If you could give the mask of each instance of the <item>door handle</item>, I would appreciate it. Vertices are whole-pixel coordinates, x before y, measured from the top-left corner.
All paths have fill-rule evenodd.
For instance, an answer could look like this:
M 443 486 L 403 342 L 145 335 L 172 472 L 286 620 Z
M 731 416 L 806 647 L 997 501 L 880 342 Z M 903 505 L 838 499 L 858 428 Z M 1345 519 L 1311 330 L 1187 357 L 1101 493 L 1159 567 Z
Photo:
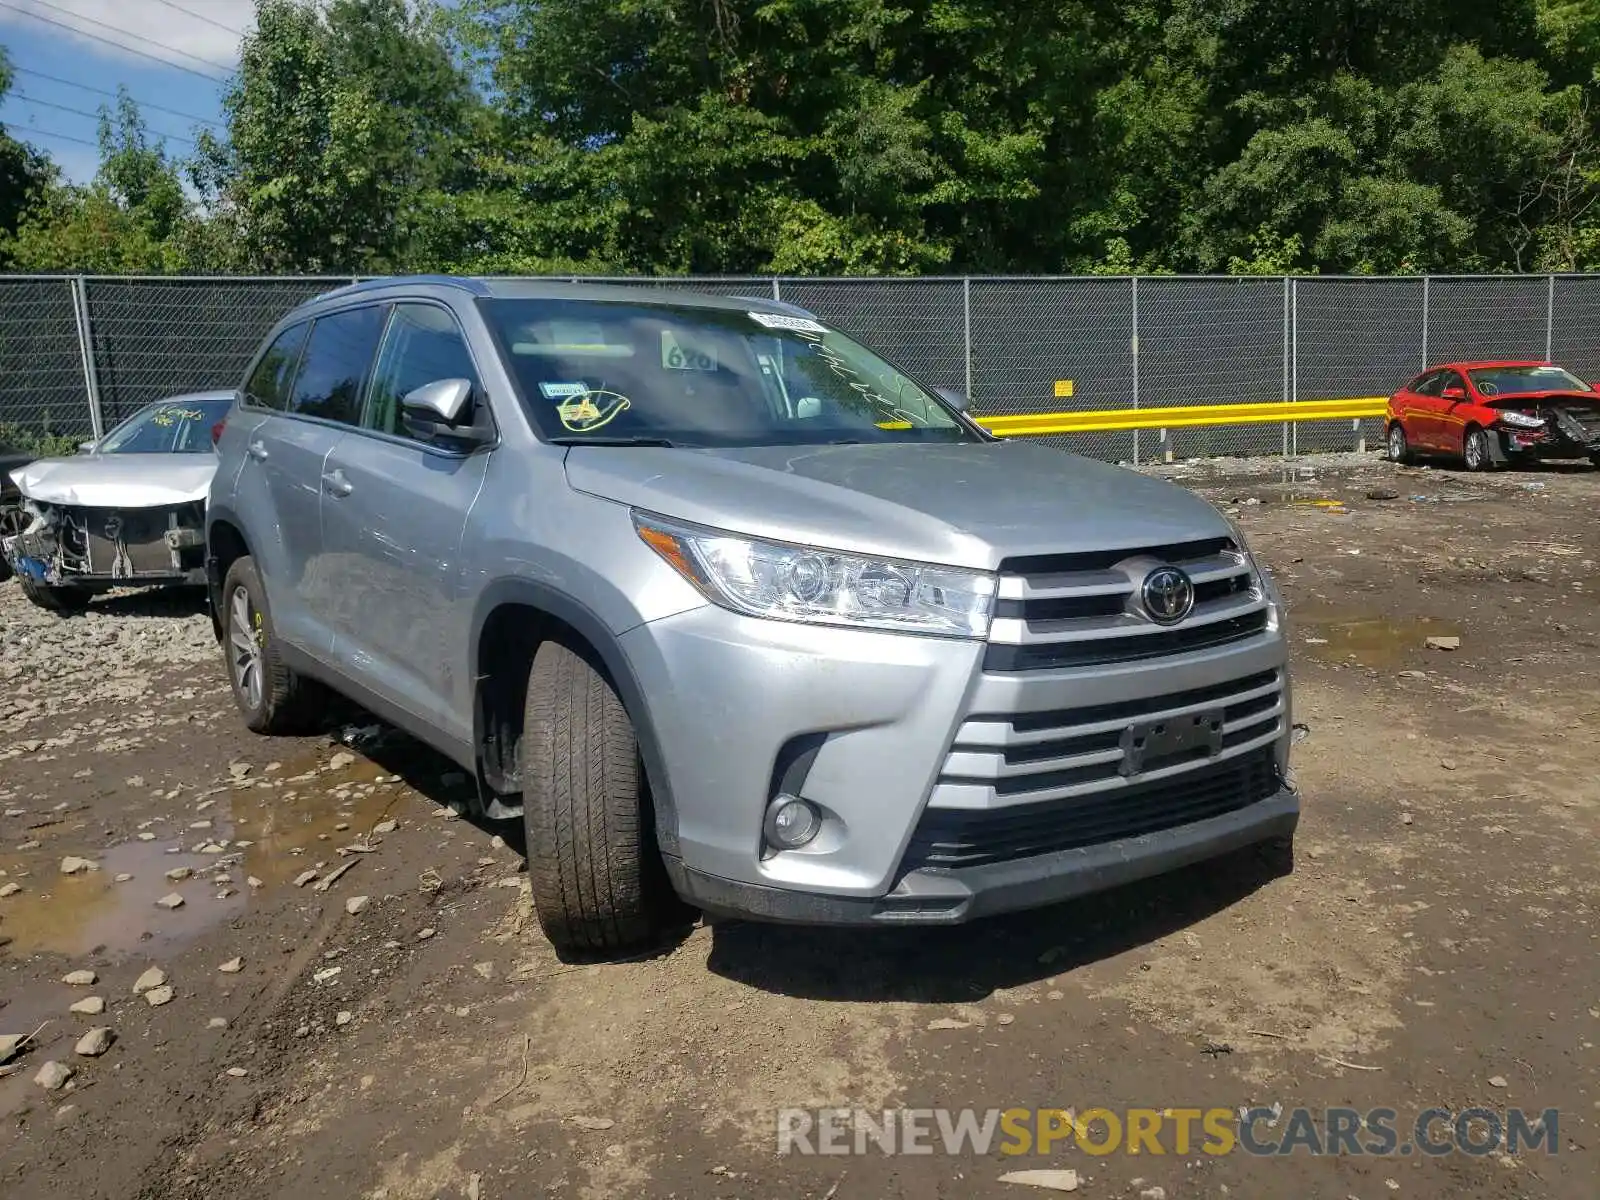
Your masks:
M 270 456 L 264 441 L 256 440 L 248 444 L 247 451 L 250 457 L 258 461 L 264 461 Z
M 353 491 L 353 486 L 344 475 L 342 470 L 337 469 L 330 473 L 324 473 L 321 478 L 325 490 L 337 497 L 346 497 Z

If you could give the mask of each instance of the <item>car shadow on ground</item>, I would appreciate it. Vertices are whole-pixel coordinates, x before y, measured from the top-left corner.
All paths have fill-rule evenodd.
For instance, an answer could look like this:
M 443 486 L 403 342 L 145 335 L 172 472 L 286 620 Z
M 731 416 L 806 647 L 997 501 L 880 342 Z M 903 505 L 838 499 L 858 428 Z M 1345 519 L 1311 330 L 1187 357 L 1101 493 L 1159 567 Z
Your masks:
M 953 927 L 851 928 L 805 927 L 710 917 L 713 940 L 706 966 L 726 978 L 772 993 L 823 1001 L 947 1003 L 975 1002 L 1000 989 L 1031 983 L 1147 945 L 1228 908 L 1287 872 L 1283 856 L 1251 848 L 1159 877 L 1065 903 Z M 527 846 L 521 820 L 488 820 L 472 804 L 474 785 L 457 764 L 414 738 L 336 698 L 325 732 L 337 748 L 359 752 L 383 771 L 397 776 L 429 803 L 453 809 L 488 840 L 497 836 L 526 863 Z M 693 930 L 695 913 L 686 909 L 655 944 L 622 960 L 638 961 L 672 954 Z M 608 961 L 604 956 L 562 956 L 573 963 Z
M 774 993 L 817 1000 L 937 1003 L 977 1002 L 997 990 L 1035 982 L 1141 947 L 1222 911 L 1284 873 L 1287 863 L 1254 848 L 1166 875 L 1059 905 L 952 927 L 840 929 L 768 925 L 739 921 L 716 922 L 707 966 L 720 975 Z
M 125 617 L 176 618 L 205 614 L 208 610 L 208 593 L 204 586 L 184 586 L 150 587 L 149 588 L 124 591 L 91 599 L 88 613 Z

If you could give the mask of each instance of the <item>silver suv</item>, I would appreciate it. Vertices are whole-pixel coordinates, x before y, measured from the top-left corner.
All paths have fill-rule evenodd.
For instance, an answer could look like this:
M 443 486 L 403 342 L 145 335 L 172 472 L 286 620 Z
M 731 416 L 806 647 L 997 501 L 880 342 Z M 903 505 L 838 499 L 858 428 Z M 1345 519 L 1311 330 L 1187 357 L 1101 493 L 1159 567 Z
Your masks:
M 774 302 L 631 288 L 425 277 L 348 286 L 297 308 L 265 339 L 226 421 L 207 512 L 208 572 L 235 698 L 251 730 L 305 730 L 329 686 L 445 753 L 476 778 L 482 816 L 524 819 L 533 892 L 541 924 L 560 953 L 613 952 L 648 939 L 687 902 L 711 912 L 816 923 L 945 923 L 1062 900 L 1261 842 L 1281 867 L 1300 809 L 1287 775 L 1290 698 L 1281 600 L 1230 521 L 1188 490 L 1039 445 L 997 441 L 965 414 L 962 396 L 925 386 L 809 313 Z

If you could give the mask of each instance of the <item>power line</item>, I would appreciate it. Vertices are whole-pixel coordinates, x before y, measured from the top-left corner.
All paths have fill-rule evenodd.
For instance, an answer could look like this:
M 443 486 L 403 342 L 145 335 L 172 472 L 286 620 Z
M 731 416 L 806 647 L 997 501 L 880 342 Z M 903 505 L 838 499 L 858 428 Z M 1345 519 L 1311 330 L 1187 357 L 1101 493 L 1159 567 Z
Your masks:
M 158 0 L 158 2 L 169 8 L 241 37 L 245 36 L 243 31 L 231 27 L 201 13 L 193 11 L 170 0 Z
M 151 39 L 135 32 L 127 30 L 65 7 L 53 0 L 33 0 L 38 4 L 73 18 L 107 30 L 185 57 L 209 67 L 226 71 L 230 69 L 224 64 L 217 63 L 174 46 Z
M 13 67 L 15 73 L 31 76 L 57 84 L 78 89 L 109 98 L 121 100 L 120 94 L 24 67 Z M 143 110 L 159 112 L 222 129 L 227 128 L 223 122 L 188 113 L 130 97 Z
M 99 149 L 98 143 L 70 135 L 41 130 L 26 126 L 15 126 L 11 128 L 26 132 L 31 137 L 37 137 L 51 139 L 57 139 Z
M 168 68 L 185 72 L 213 83 L 223 83 L 225 79 L 182 65 L 80 28 L 20 7 L 15 4 L 0 0 L 0 7 L 20 14 L 31 19 L 57 27 L 86 38 L 98 41 L 127 53 L 133 54 L 150 60 Z
M 97 120 L 101 118 L 101 114 L 48 101 L 39 99 L 18 93 L 11 93 L 10 98 L 23 102 Z M 177 135 L 167 134 L 156 131 L 148 131 L 161 138 L 173 140 L 192 146 L 196 145 L 193 141 Z

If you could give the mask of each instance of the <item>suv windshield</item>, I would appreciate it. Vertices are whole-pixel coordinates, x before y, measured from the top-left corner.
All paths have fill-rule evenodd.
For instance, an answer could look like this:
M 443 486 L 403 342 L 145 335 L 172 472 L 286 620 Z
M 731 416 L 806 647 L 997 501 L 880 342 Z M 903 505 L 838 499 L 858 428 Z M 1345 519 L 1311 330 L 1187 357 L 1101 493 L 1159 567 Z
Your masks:
M 504 299 L 483 301 L 483 310 L 542 435 L 560 442 L 614 444 L 636 441 L 698 446 L 980 440 L 948 406 L 866 348 L 812 319 L 778 314 L 666 304 Z
M 1557 391 L 1589 392 L 1593 390 L 1588 384 L 1560 367 L 1546 365 L 1486 368 L 1469 371 L 1473 383 L 1481 395 L 1488 397 Z
M 226 417 L 232 402 L 229 398 L 163 401 L 139 412 L 111 431 L 95 449 L 96 453 L 198 453 L 213 450 L 212 429 Z

